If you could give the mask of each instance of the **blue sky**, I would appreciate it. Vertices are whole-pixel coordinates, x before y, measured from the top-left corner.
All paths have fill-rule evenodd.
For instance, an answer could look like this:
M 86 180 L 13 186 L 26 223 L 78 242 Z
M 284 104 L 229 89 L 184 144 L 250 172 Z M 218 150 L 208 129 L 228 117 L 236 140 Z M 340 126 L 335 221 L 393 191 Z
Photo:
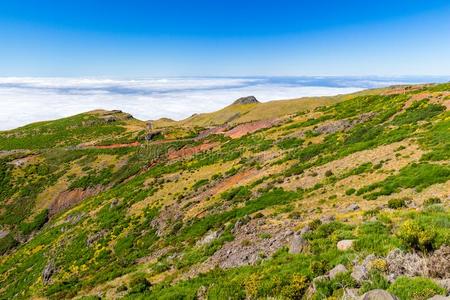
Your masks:
M 450 75 L 450 2 L 436 0 L 320 1 L 259 0 L 255 1 L 196 1 L 139 1 L 135 0 L 121 1 L 78 0 L 74 1 L 5 0 L 0 2 L 0 76 L 110 76 L 125 77 L 148 76 L 176 76 L 333 75 Z

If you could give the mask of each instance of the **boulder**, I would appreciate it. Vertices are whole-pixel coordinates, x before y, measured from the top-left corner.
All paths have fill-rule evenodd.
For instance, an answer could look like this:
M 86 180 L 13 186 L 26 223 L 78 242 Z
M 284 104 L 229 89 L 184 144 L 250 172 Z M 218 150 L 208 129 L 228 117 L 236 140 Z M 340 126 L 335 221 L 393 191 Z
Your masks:
M 311 231 L 311 227 L 307 225 L 305 226 L 301 229 L 299 233 L 300 235 L 304 235 L 304 234 L 309 232 Z
M 297 254 L 305 251 L 308 245 L 307 241 L 300 235 L 296 234 L 293 235 L 295 236 L 293 236 L 289 246 L 289 253 L 293 254 Z
M 360 209 L 360 208 L 356 203 L 352 203 L 354 204 L 351 204 L 342 210 L 343 213 L 346 213 L 355 211 Z
M 442 295 L 436 295 L 432 297 L 427 300 L 450 300 L 450 296 L 447 297 Z
M 368 277 L 369 272 L 366 266 L 362 265 L 355 265 L 353 269 L 351 275 L 351 276 L 356 282 L 361 283 L 362 281 L 367 279 Z
M 447 279 L 439 279 L 435 280 L 438 285 L 439 285 L 447 291 L 447 293 L 450 293 L 450 278 L 445 278 Z
M 329 271 L 328 275 L 330 279 L 334 279 L 338 274 L 344 273 L 348 271 L 346 267 L 344 265 L 340 264 L 339 264 Z
M 345 288 L 344 291 L 343 295 L 341 299 L 344 300 L 358 300 L 359 298 L 359 296 L 358 289 L 352 288 Z
M 378 289 L 374 289 L 376 290 L 372 290 L 364 294 L 360 299 L 363 300 L 397 300 L 399 299 L 395 296 L 384 290 Z
M 344 251 L 348 250 L 352 248 L 354 243 L 354 240 L 342 240 L 338 242 L 337 245 L 338 250 L 343 251 Z
M 221 232 L 217 231 L 211 231 L 205 235 L 202 239 L 197 242 L 197 245 L 205 245 L 210 243 L 216 239 L 220 236 Z

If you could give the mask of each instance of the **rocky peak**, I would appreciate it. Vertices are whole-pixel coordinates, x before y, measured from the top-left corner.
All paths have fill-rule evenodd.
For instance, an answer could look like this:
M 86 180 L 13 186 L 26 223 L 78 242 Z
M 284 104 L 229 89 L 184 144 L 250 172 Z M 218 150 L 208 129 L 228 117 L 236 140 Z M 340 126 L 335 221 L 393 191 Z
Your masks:
M 259 101 L 255 98 L 257 97 L 251 96 L 245 96 L 247 97 L 242 97 L 238 99 L 233 102 L 233 105 L 242 104 L 248 104 L 255 103 L 259 103 Z

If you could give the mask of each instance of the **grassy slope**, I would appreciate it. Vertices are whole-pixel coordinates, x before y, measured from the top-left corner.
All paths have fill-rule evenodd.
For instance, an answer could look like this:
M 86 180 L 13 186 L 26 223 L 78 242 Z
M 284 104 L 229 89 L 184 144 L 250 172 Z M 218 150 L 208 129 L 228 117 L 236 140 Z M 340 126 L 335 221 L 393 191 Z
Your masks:
M 81 143 L 123 139 L 129 119 L 106 124 L 96 117 L 87 131 L 82 121 L 92 117 L 81 115 L 55 122 L 36 124 L 3 134 L 2 149 L 27 148 L 32 150 L 0 156 L 0 230 L 9 233 L 0 240 L 0 299 L 40 297 L 58 299 L 102 294 L 107 298 L 122 296 L 140 299 L 192 299 L 203 286 L 212 299 L 276 296 L 291 299 L 301 296 L 313 278 L 323 274 L 340 262 L 351 268 L 352 259 L 374 253 L 382 256 L 395 247 L 429 253 L 450 241 L 450 224 L 448 191 L 450 187 L 450 117 L 448 108 L 450 84 L 377 90 L 339 97 L 336 104 L 309 110 L 300 105 L 286 112 L 286 105 L 303 101 L 265 103 L 244 107 L 249 112 L 234 121 L 242 122 L 261 117 L 258 112 L 269 111 L 271 118 L 299 110 L 280 125 L 232 140 L 219 136 L 211 136 L 202 141 L 185 141 L 147 144 L 140 147 L 109 149 L 69 149 L 65 147 Z M 264 239 L 276 238 L 286 229 L 298 230 L 308 223 L 314 230 L 305 236 L 309 243 L 308 252 L 290 255 L 285 247 L 265 257 Z M 94 186 L 103 186 L 103 192 L 51 217 L 39 200 L 66 190 L 87 189 Z M 261 251 L 261 260 L 253 266 L 238 266 L 224 270 L 212 268 L 220 250 L 227 247 Z M 341 295 L 344 287 L 352 287 L 356 284 L 346 275 L 320 285 L 316 299 Z M 166 160 L 166 152 L 202 143 L 216 144 L 212 150 L 174 161 Z M 403 286 L 418 286 L 418 294 L 433 291 L 442 292 L 430 282 L 413 282 L 403 279 L 390 286 L 391 290 L 404 299 L 408 294 Z M 189 125 L 206 126 L 212 116 L 222 121 L 230 117 L 228 111 L 241 108 L 227 107 L 221 113 L 189 121 Z M 343 253 L 336 249 L 336 242 L 344 237 L 357 240 L 354 249 Z M 255 235 L 233 230 L 237 222 L 251 226 L 259 222 L 263 224 L 253 228 Z M 207 233 L 216 230 L 222 233 L 220 237 L 203 245 L 197 244 Z M 51 280 L 44 285 L 41 275 L 44 267 L 55 266 Z M 357 121 L 344 130 L 336 129 L 343 119 Z M 325 216 L 336 216 L 336 221 L 326 224 L 318 221 Z M 355 211 L 344 210 L 353 202 L 361 208 Z M 409 208 L 396 198 L 412 201 Z M 389 283 L 377 280 L 380 287 L 388 288 Z M 125 139 L 136 140 L 136 131 Z M 22 165 L 10 164 L 25 157 Z M 24 142 L 35 134 L 32 145 Z M 204 270 L 205 275 L 197 276 L 197 270 Z M 64 147 L 52 150 L 53 143 Z M 324 133 L 320 128 L 335 128 Z M 186 274 L 191 274 L 192 279 L 186 281 Z
M 323 105 L 331 105 L 345 100 L 358 95 L 375 94 L 381 93 L 384 89 L 376 89 L 372 90 L 368 90 L 348 95 L 341 95 L 329 97 L 307 97 L 295 99 L 268 101 L 270 102 L 252 104 L 230 105 L 216 112 L 198 114 L 181 121 L 170 124 L 172 126 L 198 126 L 205 127 L 215 125 L 221 125 L 225 123 L 236 124 L 267 119 L 272 119 L 285 116 L 297 112 L 310 110 Z M 168 125 L 167 123 L 161 123 L 161 126 Z

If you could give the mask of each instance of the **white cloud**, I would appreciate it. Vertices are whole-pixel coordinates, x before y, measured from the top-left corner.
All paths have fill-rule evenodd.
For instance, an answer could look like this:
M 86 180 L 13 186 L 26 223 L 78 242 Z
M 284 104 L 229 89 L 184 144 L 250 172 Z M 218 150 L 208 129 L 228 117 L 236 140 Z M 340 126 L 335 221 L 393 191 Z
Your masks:
M 165 117 L 176 119 L 186 118 L 194 113 L 214 111 L 232 103 L 238 97 L 250 95 L 254 95 L 261 101 L 311 96 L 333 95 L 354 92 L 365 88 L 382 86 L 405 82 L 401 80 L 373 79 L 302 77 L 304 78 L 160 78 L 138 79 L 84 78 L 44 78 L 22 77 L 0 77 L 0 130 L 10 129 L 33 122 L 59 118 L 99 108 L 108 109 L 119 109 L 130 113 L 136 117 L 144 120 Z

